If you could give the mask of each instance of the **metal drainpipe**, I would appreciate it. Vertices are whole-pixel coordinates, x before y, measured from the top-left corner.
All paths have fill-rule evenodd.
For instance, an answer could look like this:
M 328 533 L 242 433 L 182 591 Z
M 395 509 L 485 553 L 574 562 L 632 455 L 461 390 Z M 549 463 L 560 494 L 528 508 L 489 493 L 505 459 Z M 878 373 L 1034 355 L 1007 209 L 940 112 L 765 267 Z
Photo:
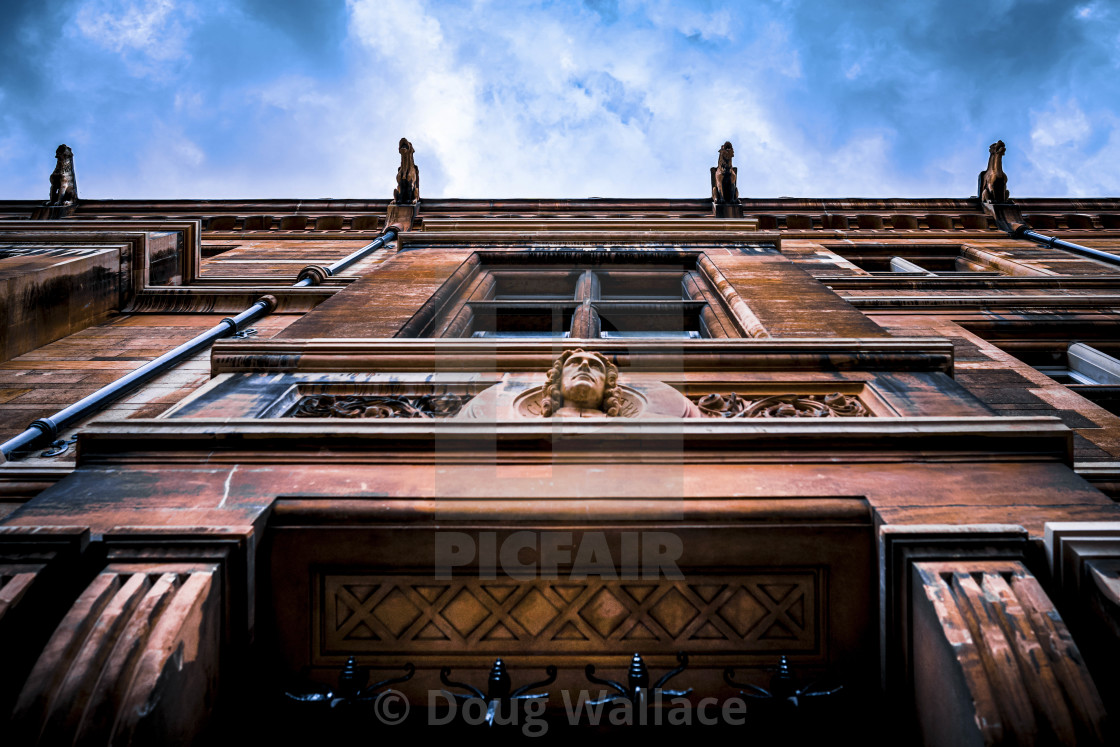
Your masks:
M 1013 237 L 1024 238 L 1049 247 L 1058 248 L 1095 259 L 1114 265 L 1120 266 L 1120 256 L 1099 250 L 1073 243 L 1054 237 L 1041 234 L 1022 224 L 1014 224 L 1009 232 Z
M 18 452 L 32 450 L 36 442 L 55 439 L 62 430 L 95 413 L 183 360 L 204 350 L 217 340 L 238 332 L 241 328 L 265 317 L 276 308 L 276 298 L 267 294 L 236 316 L 223 319 L 214 327 L 51 416 L 36 420 L 23 432 L 0 445 L 3 461 L 21 458 Z M 330 277 L 393 240 L 397 234 L 397 229 L 390 227 L 369 244 L 328 267 L 312 266 L 304 269 L 293 287 L 305 287 L 318 284 L 326 277 Z

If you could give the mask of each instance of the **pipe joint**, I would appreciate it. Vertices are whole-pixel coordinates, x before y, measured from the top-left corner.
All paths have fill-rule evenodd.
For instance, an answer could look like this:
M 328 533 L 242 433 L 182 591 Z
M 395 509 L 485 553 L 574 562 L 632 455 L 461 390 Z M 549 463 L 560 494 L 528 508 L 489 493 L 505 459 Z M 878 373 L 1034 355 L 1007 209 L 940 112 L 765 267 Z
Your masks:
M 41 431 L 42 434 L 53 440 L 59 435 L 59 427 L 49 417 L 38 419 L 29 424 L 28 428 L 35 428 Z
M 256 303 L 262 303 L 264 306 L 263 315 L 266 316 L 274 312 L 278 306 L 278 299 L 270 293 L 259 298 Z
M 297 281 L 310 280 L 312 285 L 318 286 L 325 280 L 333 275 L 332 270 L 328 267 L 313 265 L 309 265 L 301 270 L 297 277 Z

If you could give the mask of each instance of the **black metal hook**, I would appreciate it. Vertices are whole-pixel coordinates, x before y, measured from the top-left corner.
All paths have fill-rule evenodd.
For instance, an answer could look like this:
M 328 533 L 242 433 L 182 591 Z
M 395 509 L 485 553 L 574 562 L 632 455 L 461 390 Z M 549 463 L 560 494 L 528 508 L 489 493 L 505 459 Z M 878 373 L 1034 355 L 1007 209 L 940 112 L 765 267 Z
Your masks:
M 782 655 L 771 679 L 769 690 L 746 683 L 739 683 L 734 681 L 735 672 L 733 668 L 725 668 L 723 676 L 725 682 L 729 685 L 740 689 L 740 694 L 753 699 L 778 704 L 787 704 L 794 708 L 800 707 L 801 699 L 832 696 L 843 689 L 842 685 L 826 690 L 817 688 L 815 681 L 804 687 L 800 686 L 790 667 L 786 656 Z
M 338 674 L 338 691 L 315 692 L 304 694 L 284 693 L 288 698 L 305 703 L 326 703 L 331 708 L 353 705 L 373 701 L 380 692 L 389 686 L 410 680 L 416 671 L 413 663 L 406 663 L 403 668 L 406 674 L 378 682 L 366 687 L 369 677 L 369 668 L 358 666 L 355 658 L 350 656 Z
M 550 697 L 548 693 L 534 694 L 525 694 L 529 691 L 552 684 L 557 679 L 557 666 L 550 665 L 545 668 L 546 679 L 525 685 L 516 689 L 512 689 L 512 681 L 503 661 L 500 657 L 494 663 L 487 678 L 487 693 L 472 685 L 450 680 L 451 667 L 443 667 L 440 671 L 440 680 L 445 686 L 458 688 L 467 691 L 470 695 L 448 692 L 452 697 L 464 700 L 479 699 L 489 703 L 485 721 L 489 725 L 493 725 L 498 706 L 503 703 L 525 700 L 532 700 Z
M 662 687 L 669 681 L 687 668 L 689 660 L 687 654 L 680 652 L 676 657 L 679 665 L 662 676 L 650 688 L 650 675 L 647 667 L 639 652 L 633 655 L 628 672 L 627 686 L 612 680 L 595 677 L 595 667 L 592 663 L 585 666 L 585 677 L 594 684 L 604 685 L 613 688 L 616 692 L 608 695 L 604 698 L 589 702 L 590 705 L 598 705 L 617 700 L 624 699 L 638 705 L 643 696 L 643 692 L 652 691 L 673 697 L 685 696 L 691 692 L 691 688 L 684 690 L 667 690 Z

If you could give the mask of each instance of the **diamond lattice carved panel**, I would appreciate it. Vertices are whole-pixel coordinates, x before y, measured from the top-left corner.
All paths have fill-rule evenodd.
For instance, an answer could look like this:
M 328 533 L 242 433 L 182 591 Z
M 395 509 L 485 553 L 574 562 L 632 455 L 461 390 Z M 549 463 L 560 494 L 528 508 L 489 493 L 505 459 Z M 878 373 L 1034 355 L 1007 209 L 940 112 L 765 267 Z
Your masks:
M 824 577 L 818 569 L 805 570 L 744 575 L 706 575 L 654 582 L 590 579 L 582 581 L 536 579 L 532 581 L 460 579 L 438 584 L 423 576 L 321 574 L 316 577 L 316 658 L 344 655 L 409 653 L 414 656 L 471 653 L 542 655 L 561 653 L 606 654 L 631 651 L 636 645 L 649 654 L 677 652 L 761 653 L 776 652 L 817 653 Z

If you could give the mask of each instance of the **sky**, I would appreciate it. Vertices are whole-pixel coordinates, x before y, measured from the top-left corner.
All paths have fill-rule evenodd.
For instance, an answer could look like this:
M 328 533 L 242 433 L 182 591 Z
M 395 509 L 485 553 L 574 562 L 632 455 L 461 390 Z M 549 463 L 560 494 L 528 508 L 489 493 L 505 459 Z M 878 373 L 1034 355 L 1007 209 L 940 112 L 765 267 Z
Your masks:
M 996 139 L 1008 144 L 1004 164 L 1012 197 L 1120 196 L 1120 0 L 1077 2 L 1029 0 L 850 0 L 727 2 L 712 0 L 575 0 L 547 2 L 480 0 L 0 0 L 0 199 L 47 199 L 57 144 L 73 148 L 80 198 L 317 198 L 386 199 L 391 197 L 401 136 L 414 143 L 423 197 L 706 197 L 720 144 L 733 142 L 741 197 L 968 197 Z

